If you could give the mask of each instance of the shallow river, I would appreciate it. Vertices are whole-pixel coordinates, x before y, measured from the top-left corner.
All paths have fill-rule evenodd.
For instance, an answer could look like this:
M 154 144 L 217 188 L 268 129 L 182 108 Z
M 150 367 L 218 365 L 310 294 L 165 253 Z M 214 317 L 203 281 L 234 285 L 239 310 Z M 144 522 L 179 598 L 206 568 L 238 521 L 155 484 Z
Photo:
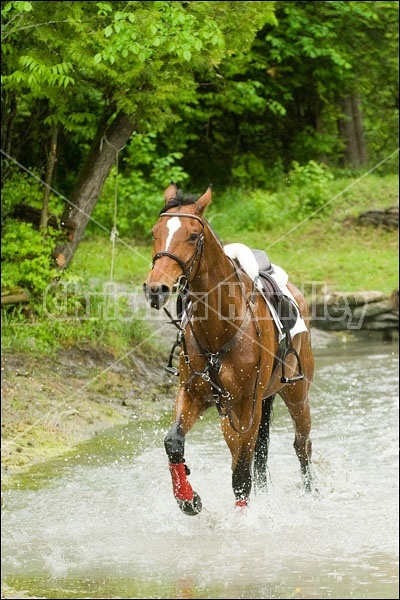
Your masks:
M 270 488 L 267 495 L 253 497 L 246 515 L 234 513 L 229 454 L 219 429 L 218 416 L 213 410 L 187 435 L 186 459 L 192 473 L 190 479 L 203 501 L 203 513 L 191 518 L 180 512 L 174 499 L 162 441 L 171 419 L 168 406 L 157 422 L 132 422 L 129 426 L 112 429 L 77 448 L 76 453 L 43 466 L 18 479 L 14 488 L 4 491 L 2 526 L 2 578 L 13 588 L 43 598 L 235 598 L 260 599 L 313 598 L 398 599 L 398 346 L 391 344 L 355 344 L 348 349 L 326 349 L 317 353 L 317 373 L 312 392 L 314 465 L 318 476 L 319 496 L 302 494 L 298 464 L 292 445 L 293 431 L 289 416 L 281 400 L 277 397 L 272 425 L 269 462 Z

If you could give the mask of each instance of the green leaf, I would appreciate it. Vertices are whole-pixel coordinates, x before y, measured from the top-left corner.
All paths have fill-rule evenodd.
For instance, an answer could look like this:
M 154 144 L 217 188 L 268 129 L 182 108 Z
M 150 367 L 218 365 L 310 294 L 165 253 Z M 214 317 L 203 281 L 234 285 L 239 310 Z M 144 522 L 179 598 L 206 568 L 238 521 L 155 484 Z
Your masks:
M 20 2 L 14 2 L 12 3 L 16 9 L 20 12 L 30 12 L 33 10 L 32 3 L 30 2 L 18 1 Z
M 112 6 L 108 3 L 101 2 L 97 2 L 96 5 L 98 8 L 98 15 L 100 16 L 104 16 L 111 12 L 112 12 Z
M 104 30 L 104 34 L 106 38 L 109 38 L 113 33 L 113 27 L 109 25 Z

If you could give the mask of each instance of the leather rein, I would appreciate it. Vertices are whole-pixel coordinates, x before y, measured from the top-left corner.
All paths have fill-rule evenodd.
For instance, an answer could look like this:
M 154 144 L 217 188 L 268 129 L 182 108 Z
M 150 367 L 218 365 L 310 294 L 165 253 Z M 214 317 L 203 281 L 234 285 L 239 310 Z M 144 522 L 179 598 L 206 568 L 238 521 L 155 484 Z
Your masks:
M 259 361 L 252 401 L 252 412 L 247 427 L 242 430 L 238 430 L 232 420 L 232 410 L 229 402 L 232 397 L 229 391 L 224 386 L 219 376 L 223 358 L 228 354 L 242 337 L 247 329 L 252 319 L 256 324 L 257 335 L 261 335 L 252 307 L 254 300 L 255 291 L 253 286 L 253 292 L 250 299 L 244 297 L 247 307 L 243 321 L 232 337 L 216 352 L 211 352 L 201 344 L 195 333 L 192 321 L 193 311 L 191 302 L 185 310 L 181 319 L 174 319 L 168 310 L 163 308 L 170 320 L 179 330 L 177 341 L 172 350 L 180 344 L 185 362 L 192 371 L 192 375 L 186 383 L 186 389 L 189 393 L 189 386 L 196 377 L 200 377 L 211 386 L 218 411 L 221 416 L 227 416 L 231 426 L 236 433 L 243 434 L 247 432 L 253 424 L 256 405 L 257 391 L 260 375 L 261 355 Z M 178 263 L 182 269 L 183 274 L 178 283 L 180 291 L 186 289 L 191 275 L 196 264 L 197 268 L 192 280 L 196 277 L 200 265 L 204 243 L 204 232 L 199 237 L 193 257 L 187 263 L 175 254 L 166 251 L 162 251 L 155 254 L 152 261 L 153 265 L 161 257 L 166 256 Z M 203 371 L 197 371 L 192 367 L 185 339 L 185 328 L 189 326 L 196 344 L 199 350 L 199 355 L 207 360 Z M 160 213 L 160 217 L 183 217 L 195 219 L 204 227 L 204 223 L 199 216 L 174 212 Z M 241 284 L 239 274 L 233 261 L 231 261 L 237 278 Z M 243 296 L 244 291 L 241 285 Z

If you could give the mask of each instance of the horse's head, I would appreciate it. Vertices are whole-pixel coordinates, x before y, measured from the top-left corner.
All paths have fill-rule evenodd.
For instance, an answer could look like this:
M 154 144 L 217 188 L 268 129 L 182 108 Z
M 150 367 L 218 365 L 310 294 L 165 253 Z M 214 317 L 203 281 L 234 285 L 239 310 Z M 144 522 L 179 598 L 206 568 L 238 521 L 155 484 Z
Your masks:
M 185 197 L 175 184 L 171 183 L 164 192 L 165 205 L 160 214 L 159 219 L 153 229 L 153 267 L 144 284 L 144 292 L 152 307 L 158 309 L 165 305 L 175 287 L 180 283 L 190 282 L 197 274 L 200 264 L 204 239 L 204 223 L 202 219 L 203 212 L 210 203 L 212 194 L 211 187 L 198 199 L 192 196 Z

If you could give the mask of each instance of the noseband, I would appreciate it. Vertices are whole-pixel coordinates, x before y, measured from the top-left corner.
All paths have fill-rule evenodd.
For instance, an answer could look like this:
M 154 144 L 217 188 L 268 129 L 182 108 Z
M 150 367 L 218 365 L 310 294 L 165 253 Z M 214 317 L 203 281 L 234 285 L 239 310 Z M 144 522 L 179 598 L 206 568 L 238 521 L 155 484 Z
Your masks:
M 152 262 L 153 268 L 156 261 L 161 257 L 166 256 L 178 263 L 182 270 L 184 277 L 187 283 L 196 263 L 199 263 L 203 248 L 204 240 L 204 234 L 202 233 L 198 239 L 195 251 L 188 267 L 187 264 L 181 258 L 174 254 L 166 251 L 159 252 L 154 255 Z M 184 217 L 198 220 L 204 229 L 204 223 L 198 216 L 173 212 L 171 213 L 164 213 L 160 214 L 160 217 Z

